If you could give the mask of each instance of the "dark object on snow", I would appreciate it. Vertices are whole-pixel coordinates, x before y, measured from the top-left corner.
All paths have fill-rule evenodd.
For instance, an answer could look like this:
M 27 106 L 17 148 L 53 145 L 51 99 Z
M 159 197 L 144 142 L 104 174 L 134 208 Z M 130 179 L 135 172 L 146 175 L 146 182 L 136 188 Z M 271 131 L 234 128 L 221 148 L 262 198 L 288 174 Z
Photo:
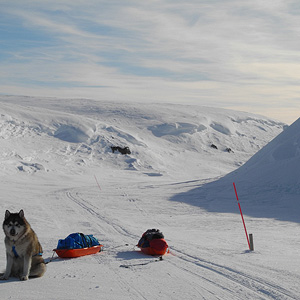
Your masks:
M 211 148 L 218 149 L 218 147 L 216 146 L 217 145 L 211 144 Z
M 131 152 L 129 148 L 130 147 L 124 147 L 124 148 L 117 146 L 111 146 L 111 149 L 113 153 L 116 151 L 117 151 L 124 155 L 127 154 L 131 154 Z
M 226 148 L 226 150 L 229 154 L 230 153 L 234 151 L 230 148 Z
M 167 243 L 164 239 L 164 235 L 157 229 L 148 229 L 142 236 L 142 237 L 139 241 L 137 246 L 141 249 L 142 252 L 148 255 L 163 255 L 167 252 L 168 248 L 168 244 Z

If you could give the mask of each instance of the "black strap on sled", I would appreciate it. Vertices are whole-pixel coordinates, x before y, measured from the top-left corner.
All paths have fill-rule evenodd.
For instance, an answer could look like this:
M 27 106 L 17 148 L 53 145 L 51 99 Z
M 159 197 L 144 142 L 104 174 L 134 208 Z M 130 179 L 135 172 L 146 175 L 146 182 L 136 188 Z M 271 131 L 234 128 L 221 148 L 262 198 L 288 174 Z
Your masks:
M 79 233 L 82 238 L 83 243 L 82 247 L 83 245 L 83 248 L 87 247 L 91 247 L 92 245 L 89 239 L 89 242 L 86 237 L 83 233 Z M 85 241 L 85 246 L 84 244 Z

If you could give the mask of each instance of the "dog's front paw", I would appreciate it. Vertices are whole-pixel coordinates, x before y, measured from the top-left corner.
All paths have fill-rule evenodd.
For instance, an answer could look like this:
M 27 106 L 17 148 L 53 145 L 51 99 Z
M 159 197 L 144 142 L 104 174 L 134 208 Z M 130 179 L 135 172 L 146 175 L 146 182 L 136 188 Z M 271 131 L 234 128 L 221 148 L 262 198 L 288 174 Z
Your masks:
M 0 280 L 8 280 L 9 276 L 8 276 L 4 274 L 0 276 Z
M 26 275 L 24 275 L 20 277 L 21 282 L 22 281 L 24 281 L 28 280 L 28 276 Z

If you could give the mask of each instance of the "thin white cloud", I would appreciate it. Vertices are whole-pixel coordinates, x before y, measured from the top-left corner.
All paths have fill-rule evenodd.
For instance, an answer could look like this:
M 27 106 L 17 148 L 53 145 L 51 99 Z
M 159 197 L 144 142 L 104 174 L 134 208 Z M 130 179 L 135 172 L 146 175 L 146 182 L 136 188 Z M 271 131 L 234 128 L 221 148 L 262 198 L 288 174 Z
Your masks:
M 25 86 L 31 91 L 38 90 L 53 94 L 60 92 L 72 96 L 77 95 L 92 97 L 100 94 L 105 98 L 156 99 L 174 101 L 192 101 L 207 105 L 246 107 L 260 103 L 265 103 L 265 107 L 272 105 L 278 106 L 278 101 L 270 102 L 273 97 L 279 100 L 294 99 L 299 92 L 298 83 L 300 79 L 299 67 L 300 57 L 298 37 L 300 33 L 300 5 L 291 0 L 241 1 L 234 0 L 204 1 L 189 0 L 184 2 L 175 0 L 147 1 L 57 1 L 15 1 L 6 4 L 1 13 L 5 18 L 4 26 L 12 26 L 16 30 L 15 19 L 19 25 L 19 35 L 24 29 L 29 40 L 24 42 L 22 47 L 15 46 L 18 42 L 15 36 L 10 37 L 6 49 L 2 50 L 6 59 L 1 61 L 0 76 L 3 84 L 2 91 L 9 93 L 22 90 Z M 30 40 L 30 33 L 44 36 L 43 42 Z M 293 111 L 299 109 L 298 102 L 294 102 Z M 57 85 L 57 91 L 52 90 Z

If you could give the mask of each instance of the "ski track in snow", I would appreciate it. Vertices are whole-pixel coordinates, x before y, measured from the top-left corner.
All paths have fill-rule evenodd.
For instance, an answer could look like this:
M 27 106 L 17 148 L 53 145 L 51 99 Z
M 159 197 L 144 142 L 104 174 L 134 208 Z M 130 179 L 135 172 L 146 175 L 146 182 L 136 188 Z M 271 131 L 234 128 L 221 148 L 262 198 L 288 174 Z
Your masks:
M 269 297 L 265 299 L 298 299 L 298 296 L 285 289 L 280 287 L 275 283 L 266 280 L 261 277 L 253 277 L 247 274 L 237 270 L 202 259 L 198 257 L 194 257 L 176 249 L 172 249 L 178 258 L 195 266 L 199 266 L 201 269 L 205 269 L 209 271 L 222 277 L 220 282 L 224 281 L 223 285 L 218 284 L 218 286 L 225 289 L 230 291 L 235 297 L 238 292 L 238 284 L 244 288 L 248 289 L 251 294 L 249 299 L 253 299 L 256 293 L 260 297 L 267 296 Z M 187 272 L 191 272 L 205 280 L 208 280 L 209 276 L 205 277 L 193 272 L 185 266 L 184 268 Z M 215 276 L 213 276 L 213 282 L 215 282 Z M 230 284 L 230 280 L 234 285 Z M 233 286 L 230 289 L 229 286 Z M 234 292 L 232 291 L 237 290 Z
M 204 289 L 208 294 L 214 292 L 210 295 L 216 299 L 255 299 L 298 299 L 297 295 L 282 287 L 279 287 L 277 283 L 266 279 L 262 277 L 255 277 L 236 269 L 223 265 L 218 264 L 212 261 L 196 256 L 191 255 L 180 249 L 172 246 L 170 255 L 166 256 L 163 263 L 172 265 L 175 270 L 175 274 L 180 278 L 180 273 L 188 273 L 190 277 L 189 283 L 198 294 L 201 299 Z M 126 243 L 134 244 L 139 238 L 139 236 L 126 230 L 124 225 L 121 222 L 113 221 L 100 213 L 101 208 L 93 204 L 84 197 L 84 189 L 73 188 L 73 189 L 58 191 L 57 197 L 61 200 L 65 198 L 73 202 L 80 208 L 76 214 L 82 215 L 85 214 L 90 215 L 91 219 L 87 217 L 93 224 L 93 229 L 95 230 L 95 225 L 100 229 L 102 237 L 107 241 L 111 237 L 119 236 L 118 243 L 120 239 Z M 112 269 L 114 276 L 117 276 L 121 288 L 126 292 L 130 291 L 131 299 L 147 299 L 134 285 L 130 285 L 120 274 L 118 270 Z M 92 256 L 100 266 L 103 262 L 101 254 Z M 108 248 L 107 253 L 109 255 L 115 251 Z M 126 265 L 130 268 L 134 263 L 130 263 Z M 207 285 L 212 286 L 211 290 L 207 289 Z M 217 297 L 218 294 L 223 295 L 221 298 Z M 197 180 L 188 182 L 191 183 L 197 182 Z M 170 185 L 178 184 L 180 183 L 171 183 Z M 140 261 L 135 265 L 141 265 Z M 147 257 L 146 263 L 150 261 Z M 106 232 L 110 232 L 109 237 Z M 182 275 L 183 279 L 187 276 Z M 210 299 L 209 298 L 203 297 L 203 299 Z M 137 208 L 141 211 L 143 209 Z
M 104 239 L 109 239 L 109 236 L 107 236 L 107 232 L 110 232 L 111 236 L 115 238 L 116 234 L 120 236 L 122 240 L 129 242 L 132 244 L 136 243 L 140 237 L 134 234 L 129 232 L 121 225 L 109 219 L 99 212 L 100 208 L 97 207 L 81 196 L 80 195 L 81 193 L 75 190 L 67 190 L 59 191 L 58 199 L 62 199 L 65 197 L 80 207 L 79 214 L 87 214 L 92 216 L 93 226 L 95 230 L 95 225 L 101 229 L 101 234 Z M 112 268 L 111 270 L 118 279 L 119 284 L 121 289 L 128 293 L 131 299 L 148 299 L 139 290 L 134 283 L 130 284 L 120 273 L 118 269 L 116 270 Z M 153 262 L 154 258 L 150 258 L 146 256 L 142 255 L 144 258 L 144 264 L 139 261 L 136 265 L 146 264 Z M 93 257 L 99 265 L 104 264 L 102 259 L 101 255 L 94 255 Z M 189 283 L 191 289 L 197 290 L 198 296 L 202 295 L 201 294 L 199 289 L 195 288 L 196 280 L 193 284 Z M 114 246 L 112 252 L 109 247 L 108 250 L 104 250 L 104 254 L 108 251 L 108 254 L 114 253 Z M 148 276 L 146 273 L 144 280 L 146 283 L 148 280 Z M 136 263 L 130 263 L 125 265 L 130 267 Z M 108 227 L 110 227 L 113 231 L 112 233 Z M 139 255 L 140 253 L 136 254 Z
M 130 233 L 123 227 L 105 217 L 99 213 L 99 208 L 98 208 L 90 203 L 85 199 L 79 196 L 79 193 L 72 194 L 69 190 L 67 193 L 66 191 L 66 196 L 72 201 L 78 205 L 84 210 L 90 214 L 96 217 L 98 221 L 99 220 L 102 221 L 101 224 L 104 222 L 108 225 L 112 227 L 119 235 L 124 236 L 127 238 L 131 238 L 131 240 L 135 240 L 136 241 L 139 237 Z

